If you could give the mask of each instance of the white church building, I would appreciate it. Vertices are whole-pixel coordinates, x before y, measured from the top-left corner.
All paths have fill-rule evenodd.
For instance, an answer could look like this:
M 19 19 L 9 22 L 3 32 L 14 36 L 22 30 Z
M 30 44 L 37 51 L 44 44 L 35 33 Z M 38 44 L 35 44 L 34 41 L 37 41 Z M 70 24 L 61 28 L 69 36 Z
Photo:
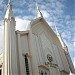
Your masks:
M 48 24 L 43 17 L 42 13 L 41 13 L 39 8 L 38 7 L 37 5 L 38 14 L 38 18 L 37 18 L 30 22 L 30 23 L 27 27 L 25 31 L 23 31 L 15 30 L 16 24 L 15 17 L 13 15 L 12 6 L 10 0 L 9 1 L 7 7 L 6 13 L 4 19 L 4 41 L 5 39 L 4 51 L 0 56 L 0 75 L 68 75 L 71 73 L 69 72 L 74 73 L 75 73 L 74 67 L 68 51 L 68 49 L 65 43 L 64 43 L 60 34 L 58 31 L 57 27 L 55 25 L 56 31 L 57 34 L 54 33 L 54 32 Z

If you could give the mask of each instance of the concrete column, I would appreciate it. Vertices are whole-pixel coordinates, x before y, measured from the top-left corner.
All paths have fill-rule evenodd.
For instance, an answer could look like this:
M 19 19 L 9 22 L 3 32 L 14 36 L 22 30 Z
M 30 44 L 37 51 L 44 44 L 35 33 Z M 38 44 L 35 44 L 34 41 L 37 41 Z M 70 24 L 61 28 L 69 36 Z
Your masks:
M 39 75 L 39 72 L 37 63 L 35 51 L 34 47 L 34 43 L 32 33 L 32 31 L 30 29 L 29 36 L 29 45 L 31 58 L 31 63 L 32 71 L 32 75 Z
M 18 61 L 19 71 L 20 71 L 19 74 L 22 75 L 26 74 L 25 67 L 24 63 L 25 65 L 24 60 L 25 60 L 22 52 L 21 44 L 21 40 L 20 37 L 21 39 L 20 34 L 16 34 L 18 35 L 18 51 L 19 55 L 18 53 L 19 57 L 19 63 Z
M 5 46 L 4 59 L 4 69 L 3 67 L 4 70 L 4 75 L 6 74 L 7 75 L 8 75 L 8 65 L 9 57 L 8 57 L 10 52 L 9 51 L 9 45 L 10 47 L 9 38 L 9 25 L 7 24 L 8 20 L 6 20 L 5 23 L 5 32 L 4 30 L 5 34 L 5 37 L 4 35 L 5 41 Z M 8 52 L 9 52 L 9 53 L 8 54 Z M 9 65 L 10 65 L 10 64 L 9 63 Z
M 16 36 L 15 31 L 15 23 L 14 19 L 10 18 L 12 19 L 5 19 L 5 23 L 4 21 L 5 25 L 4 27 L 5 27 L 4 31 L 5 35 L 4 39 L 5 37 L 5 47 L 4 51 L 5 49 L 4 54 L 4 65 L 3 70 L 4 68 L 3 73 L 5 75 L 11 75 L 16 74 L 17 75 L 18 74 L 17 67 L 17 57 L 16 44 L 16 38 L 15 34 Z

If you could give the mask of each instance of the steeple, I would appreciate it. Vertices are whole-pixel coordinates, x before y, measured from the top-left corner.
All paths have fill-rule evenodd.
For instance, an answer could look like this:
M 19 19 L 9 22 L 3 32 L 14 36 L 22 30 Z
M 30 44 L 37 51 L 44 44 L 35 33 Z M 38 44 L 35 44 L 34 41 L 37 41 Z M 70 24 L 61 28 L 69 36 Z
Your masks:
M 62 48 L 67 47 L 62 38 L 57 28 L 56 23 L 55 26 L 57 37 L 58 37 L 60 42 L 62 46 Z
M 11 2 L 12 1 L 8 0 L 8 3 L 6 13 L 4 19 L 4 45 L 5 43 L 4 47 L 5 45 L 4 50 L 4 56 L 3 61 L 4 61 L 3 65 L 4 65 L 3 71 L 3 75 L 16 75 L 14 74 L 18 75 L 17 72 L 18 74 L 17 65 L 17 58 L 16 53 L 17 55 L 16 46 L 16 40 L 15 27 L 16 24 L 15 19 L 13 15 L 12 7 Z M 13 62 L 13 63 L 12 64 L 12 62 Z
M 9 18 L 13 17 L 14 19 L 12 8 L 11 2 L 12 1 L 8 0 L 7 10 L 6 11 L 5 18 L 9 19 Z
M 43 17 L 42 13 L 41 13 L 37 0 L 36 0 L 36 4 L 37 10 L 37 17 Z

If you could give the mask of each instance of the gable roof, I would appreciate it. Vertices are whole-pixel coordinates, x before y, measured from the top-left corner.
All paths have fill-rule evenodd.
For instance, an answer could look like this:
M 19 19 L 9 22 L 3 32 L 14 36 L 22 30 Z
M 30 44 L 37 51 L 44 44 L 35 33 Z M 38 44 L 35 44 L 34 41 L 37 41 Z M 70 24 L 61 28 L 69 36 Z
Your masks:
M 55 38 L 59 40 L 57 36 L 50 26 L 43 17 L 38 17 L 40 18 L 37 18 L 31 21 L 30 24 L 30 28 L 34 25 L 38 24 L 36 23 L 42 22 L 42 25 L 43 23 L 45 27 L 47 27 L 49 32 L 53 34 L 52 35 L 53 37 L 57 37 Z

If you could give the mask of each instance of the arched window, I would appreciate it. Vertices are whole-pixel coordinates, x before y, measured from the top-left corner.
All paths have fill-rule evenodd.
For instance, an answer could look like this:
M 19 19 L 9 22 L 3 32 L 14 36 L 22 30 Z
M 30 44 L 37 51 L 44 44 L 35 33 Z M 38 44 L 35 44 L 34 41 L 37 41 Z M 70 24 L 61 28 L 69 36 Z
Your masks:
M 25 56 L 25 61 L 26 73 L 28 75 L 30 75 L 29 70 L 28 59 L 26 54 Z

